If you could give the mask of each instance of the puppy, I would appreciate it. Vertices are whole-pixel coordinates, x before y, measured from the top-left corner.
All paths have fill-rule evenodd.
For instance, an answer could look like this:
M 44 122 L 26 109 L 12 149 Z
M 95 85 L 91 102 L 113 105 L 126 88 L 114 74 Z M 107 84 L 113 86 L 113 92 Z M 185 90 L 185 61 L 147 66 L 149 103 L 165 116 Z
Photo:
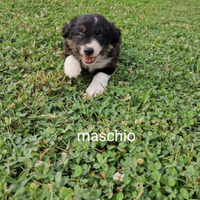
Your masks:
M 119 56 L 121 39 L 121 33 L 119 29 L 117 29 L 113 23 L 107 21 L 102 15 L 96 14 L 86 14 L 72 19 L 69 24 L 65 24 L 63 28 L 64 46 L 65 51 L 65 55 L 64 70 L 66 75 L 70 78 L 76 78 L 81 74 L 82 68 L 88 69 L 90 73 L 93 73 L 93 79 L 89 86 L 86 90 L 87 96 L 96 96 L 96 94 L 102 94 L 104 88 L 108 85 L 108 81 L 111 76 L 115 70 L 117 61 Z

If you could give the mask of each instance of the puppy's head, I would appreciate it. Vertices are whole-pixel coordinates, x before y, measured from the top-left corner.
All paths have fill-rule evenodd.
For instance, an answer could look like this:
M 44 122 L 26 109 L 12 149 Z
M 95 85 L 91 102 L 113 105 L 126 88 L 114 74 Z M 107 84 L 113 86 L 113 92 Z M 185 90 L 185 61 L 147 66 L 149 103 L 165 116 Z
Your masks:
M 74 53 L 78 59 L 82 61 L 84 64 L 89 65 L 95 62 L 96 58 L 104 55 L 114 48 L 120 41 L 120 37 L 121 35 L 120 30 L 115 27 L 113 23 L 108 22 L 103 16 L 96 14 L 88 14 L 82 16 L 73 18 L 70 22 L 63 27 L 63 36 L 65 39 L 68 46 L 71 50 L 72 55 Z

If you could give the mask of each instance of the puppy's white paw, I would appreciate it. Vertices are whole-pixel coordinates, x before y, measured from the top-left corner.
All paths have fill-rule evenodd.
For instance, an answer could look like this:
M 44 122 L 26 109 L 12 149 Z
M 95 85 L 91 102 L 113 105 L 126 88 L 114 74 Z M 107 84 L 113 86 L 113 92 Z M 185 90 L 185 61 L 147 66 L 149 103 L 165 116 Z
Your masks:
M 99 93 L 99 95 L 103 93 L 104 89 L 102 85 L 99 83 L 95 83 L 97 84 L 90 84 L 90 85 L 86 90 L 87 95 L 90 97 L 94 96 L 95 97 L 97 93 L 98 95 Z
M 104 90 L 104 87 L 106 87 L 108 83 L 108 81 L 110 77 L 111 76 L 104 73 L 100 72 L 94 76 L 92 81 L 89 86 L 86 90 L 86 92 L 89 97 L 96 96 L 96 94 L 102 94 Z
M 68 76 L 70 78 L 78 78 L 76 77 L 80 75 L 82 70 L 80 64 L 80 62 L 73 56 L 71 55 L 67 57 L 64 64 L 64 69 L 66 76 Z

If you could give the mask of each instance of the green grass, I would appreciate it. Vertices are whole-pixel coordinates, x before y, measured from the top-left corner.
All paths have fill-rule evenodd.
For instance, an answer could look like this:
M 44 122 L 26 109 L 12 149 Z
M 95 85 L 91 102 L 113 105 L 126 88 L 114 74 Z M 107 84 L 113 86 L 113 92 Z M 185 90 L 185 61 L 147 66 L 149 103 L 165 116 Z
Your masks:
M 199 30 L 200 14 L 200 2 L 196 0 L 170 0 L 166 1 L 154 0 L 87 1 L 55 0 L 33 1 L 17 0 L 11 1 L 1 0 L 0 5 L 0 134 L 0 199 L 5 200 L 43 199 L 50 200 L 58 199 L 117 200 L 129 200 L 133 199 L 146 200 L 167 200 L 200 199 L 200 69 L 200 34 Z M 104 95 L 89 99 L 85 98 L 85 91 L 93 76 L 86 73 L 76 79 L 70 79 L 64 76 L 63 65 L 64 61 L 63 52 L 62 26 L 73 17 L 87 13 L 101 13 L 109 20 L 114 22 L 122 31 L 122 45 L 118 68 L 110 80 L 109 85 Z M 77 133 L 81 132 L 95 133 L 107 133 L 116 131 L 120 132 L 135 133 L 137 139 L 133 142 L 77 142 Z M 125 175 L 121 182 L 113 180 L 113 175 L 117 172 Z

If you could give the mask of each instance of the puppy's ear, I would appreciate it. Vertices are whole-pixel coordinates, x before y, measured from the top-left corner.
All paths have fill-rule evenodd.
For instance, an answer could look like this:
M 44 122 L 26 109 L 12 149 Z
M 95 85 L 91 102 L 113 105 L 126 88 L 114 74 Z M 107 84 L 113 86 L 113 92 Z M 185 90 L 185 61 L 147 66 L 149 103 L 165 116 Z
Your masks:
M 69 36 L 70 30 L 70 25 L 66 23 L 63 28 L 63 37 L 66 38 L 67 38 L 68 34 Z
M 70 22 L 68 25 L 67 22 L 63 28 L 63 37 L 66 38 L 69 36 L 72 30 L 72 29 L 75 25 L 77 23 L 78 17 L 74 17 Z
M 114 23 L 109 22 L 109 28 L 112 35 L 111 44 L 115 46 L 117 43 L 120 43 L 121 37 L 121 30 L 115 27 Z

